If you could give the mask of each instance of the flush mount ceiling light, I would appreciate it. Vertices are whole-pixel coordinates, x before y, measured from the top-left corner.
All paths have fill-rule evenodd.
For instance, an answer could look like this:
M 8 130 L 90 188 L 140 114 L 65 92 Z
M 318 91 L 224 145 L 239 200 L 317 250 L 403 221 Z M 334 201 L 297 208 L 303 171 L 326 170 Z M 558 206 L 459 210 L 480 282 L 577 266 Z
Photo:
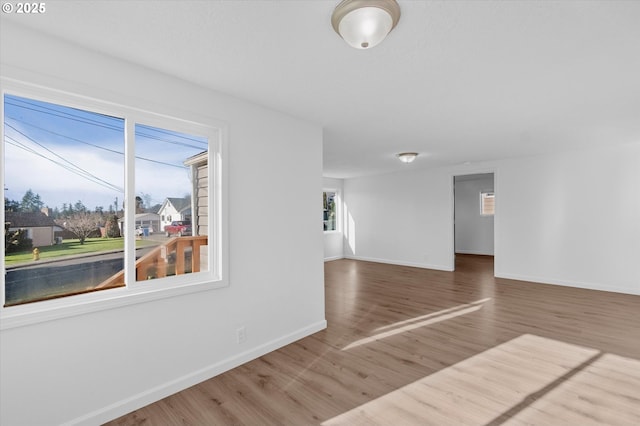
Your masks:
M 397 24 L 400 17 L 400 8 L 396 0 L 343 0 L 335 9 L 332 15 L 332 25 L 334 29 L 350 46 L 360 49 L 367 49 L 375 46 L 384 40 L 387 35 Z
M 409 163 L 413 162 L 418 155 L 418 153 L 414 152 L 405 152 L 397 154 L 398 159 L 404 163 Z

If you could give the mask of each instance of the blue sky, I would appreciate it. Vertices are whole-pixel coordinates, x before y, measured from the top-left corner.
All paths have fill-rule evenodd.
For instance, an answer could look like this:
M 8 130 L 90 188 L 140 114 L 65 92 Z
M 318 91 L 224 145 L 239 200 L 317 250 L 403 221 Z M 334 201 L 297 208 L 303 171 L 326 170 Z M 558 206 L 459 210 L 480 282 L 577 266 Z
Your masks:
M 5 175 L 5 196 L 10 199 L 20 201 L 27 190 L 32 189 L 47 206 L 62 208 L 63 203 L 74 203 L 80 200 L 90 209 L 101 206 L 106 210 L 118 200 L 118 208 L 122 206 L 124 182 L 124 120 L 104 115 L 5 94 L 5 156 L 3 168 Z M 136 195 L 149 194 L 152 204 L 160 203 L 167 197 L 181 197 L 190 192 L 189 170 L 183 164 L 183 160 L 207 149 L 207 143 L 205 138 L 140 125 L 136 125 Z

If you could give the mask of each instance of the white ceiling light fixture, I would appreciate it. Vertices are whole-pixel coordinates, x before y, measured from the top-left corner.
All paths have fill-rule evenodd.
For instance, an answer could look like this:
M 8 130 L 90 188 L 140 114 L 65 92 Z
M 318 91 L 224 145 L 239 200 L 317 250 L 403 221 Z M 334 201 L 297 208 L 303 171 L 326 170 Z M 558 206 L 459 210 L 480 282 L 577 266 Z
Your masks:
M 398 159 L 402 162 L 405 163 L 410 163 L 414 161 L 418 155 L 418 153 L 414 152 L 405 152 L 397 154 Z
M 367 49 L 375 46 L 380 43 L 397 24 L 400 17 L 400 8 L 396 0 L 343 0 L 335 9 L 332 15 L 332 25 L 335 31 L 351 46 L 358 49 Z

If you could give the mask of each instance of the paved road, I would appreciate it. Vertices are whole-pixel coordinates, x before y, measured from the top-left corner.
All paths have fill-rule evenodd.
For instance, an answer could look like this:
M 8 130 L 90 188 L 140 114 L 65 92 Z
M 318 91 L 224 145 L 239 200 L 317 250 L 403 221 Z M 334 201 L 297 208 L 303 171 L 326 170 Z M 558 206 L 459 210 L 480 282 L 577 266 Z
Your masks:
M 7 305 L 45 298 L 90 290 L 114 274 L 123 269 L 123 251 L 106 254 L 80 257 L 72 259 L 63 259 L 51 262 L 36 263 L 7 269 L 5 279 L 5 297 Z M 155 247 L 136 249 L 136 258 L 141 257 Z

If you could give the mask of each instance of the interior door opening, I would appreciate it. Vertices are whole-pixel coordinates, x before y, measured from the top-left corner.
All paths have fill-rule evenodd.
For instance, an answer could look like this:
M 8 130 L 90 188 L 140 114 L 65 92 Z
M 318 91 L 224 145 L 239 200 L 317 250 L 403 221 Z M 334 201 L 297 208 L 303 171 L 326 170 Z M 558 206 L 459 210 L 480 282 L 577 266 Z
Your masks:
M 495 257 L 495 228 L 494 224 L 496 195 L 495 190 L 495 173 L 480 173 L 476 174 L 458 175 L 453 177 L 454 221 L 454 240 L 453 244 L 454 250 L 454 269 L 456 269 L 460 255 Z

